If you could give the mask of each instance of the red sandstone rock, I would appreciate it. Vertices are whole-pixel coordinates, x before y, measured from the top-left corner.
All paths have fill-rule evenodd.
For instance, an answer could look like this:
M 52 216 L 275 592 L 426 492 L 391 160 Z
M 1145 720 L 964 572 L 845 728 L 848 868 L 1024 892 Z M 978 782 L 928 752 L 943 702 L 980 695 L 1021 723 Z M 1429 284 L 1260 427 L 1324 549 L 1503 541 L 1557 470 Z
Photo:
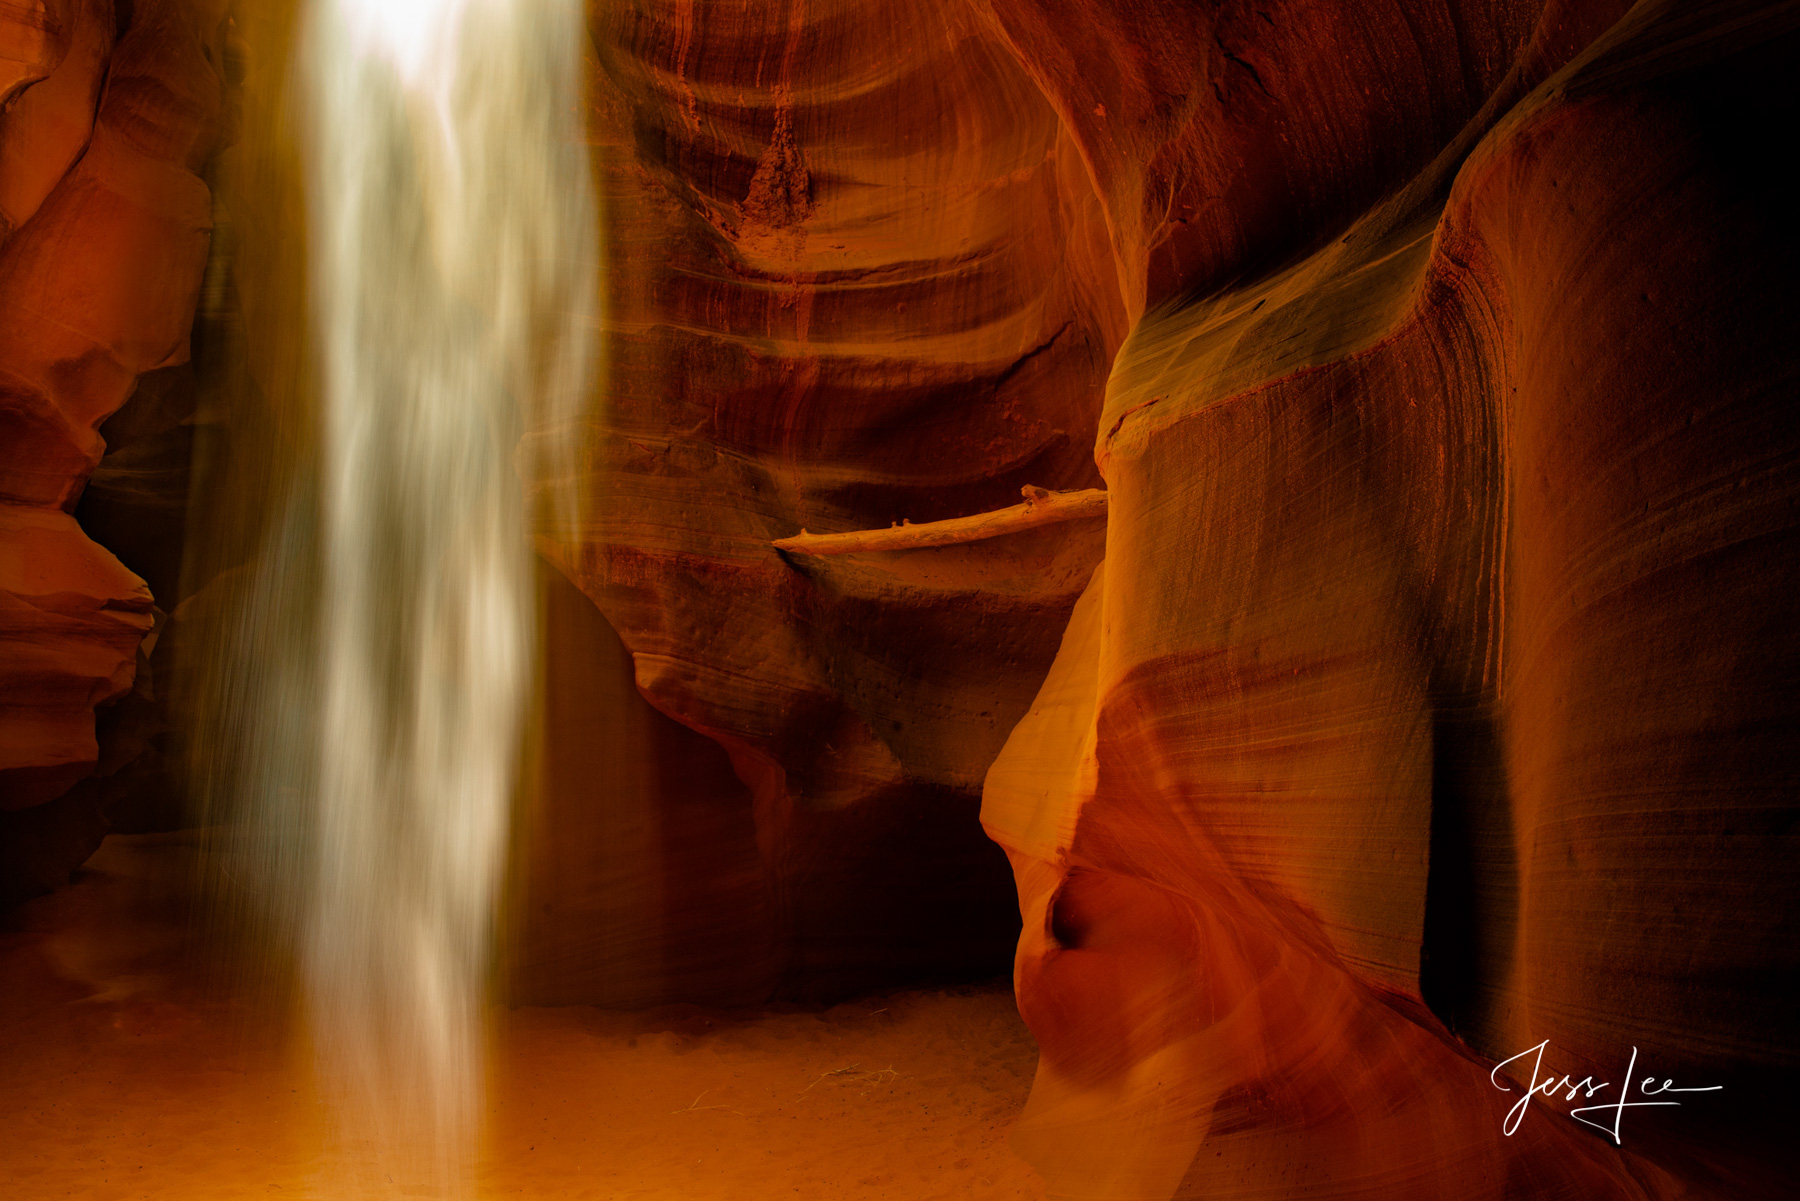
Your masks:
M 1013 661 L 1041 662 L 1043 627 L 1004 616 L 1027 595 L 1066 602 L 1094 559 L 1064 539 L 1035 542 L 1036 575 L 997 567 L 1009 548 L 962 549 L 951 589 L 934 551 L 870 563 L 771 562 L 766 539 L 997 509 L 1017 479 L 1007 406 L 949 402 L 983 357 L 943 351 L 999 329 L 967 272 L 1012 288 L 1061 262 L 1063 319 L 1107 348 L 1132 314 L 1094 431 L 1112 503 L 1101 606 L 1070 630 L 1060 691 L 1093 689 L 1088 705 L 1041 706 L 989 779 L 987 824 L 1012 857 L 1026 914 L 1019 997 L 1045 1048 L 1044 1081 L 1021 1139 L 1060 1193 L 1089 1197 L 1270 1191 L 1300 1162 L 1310 1196 L 1345 1195 L 1367 1179 L 1419 1196 L 1630 1189 L 1743 1169 L 1727 1155 L 1700 1167 L 1669 1123 L 1647 1123 L 1663 1167 L 1620 1158 L 1563 1118 L 1508 1141 L 1487 1067 L 1549 1032 L 1572 1068 L 1602 1070 L 1639 1030 L 1685 1071 L 1736 1080 L 1783 1055 L 1753 937 L 1637 937 L 1651 915 L 1751 908 L 1748 929 L 1778 930 L 1792 906 L 1766 840 L 1728 867 L 1666 831 L 1770 830 L 1788 733 L 1780 655 L 1735 689 L 1785 594 L 1788 425 L 1773 403 L 1792 306 L 1746 298 L 1784 298 L 1784 237 L 1759 210 L 1753 151 L 1726 157 L 1724 78 L 1779 79 L 1781 17 L 1753 6 L 1682 11 L 1601 4 L 1223 10 L 995 3 L 973 27 L 948 8 L 795 5 L 775 12 L 640 5 L 602 17 L 595 126 L 609 205 L 611 367 L 590 464 L 593 515 L 579 546 L 547 548 L 619 629 L 650 702 L 724 744 L 754 794 L 762 865 L 800 962 L 840 959 L 884 925 L 814 863 L 868 864 L 869 826 L 826 825 L 965 776 L 993 752 L 974 706 L 1013 695 Z M 1686 506 L 1694 524 L 1594 526 L 1576 545 L 1635 593 L 1549 660 L 1538 658 L 1570 560 L 1568 502 L 1533 498 L 1626 471 L 1634 482 L 1586 516 Z M 1673 393 L 1717 395 L 1678 456 L 1652 470 L 1626 432 Z M 1773 557 L 1727 570 L 1739 627 L 1685 613 L 1706 590 L 1653 581 L 1762 544 Z M 964 163 L 1035 139 L 1050 192 L 1020 191 L 1021 166 L 953 206 Z M 1007 381 L 1027 415 L 1074 399 L 1069 371 L 1034 373 L 1053 337 Z M 1733 477 L 1750 490 L 1724 510 L 1680 488 Z M 983 256 L 957 255 L 958 212 L 992 230 Z M 1678 286 L 1634 282 L 1669 255 L 1695 256 Z M 908 903 L 940 904 L 906 851 Z M 1386 1097 L 1378 1116 L 1352 1105 L 1340 1077 Z M 957 112 L 953 158 L 921 127 Z M 1565 666 L 1585 659 L 1593 699 L 1578 706 Z M 1056 123 L 1013 81 L 1021 68 L 1043 89 Z M 894 79 L 924 79 L 874 122 Z M 1558 130 L 1562 167 L 1543 167 L 1544 130 Z M 1008 246 L 1062 248 L 1015 268 Z M 1643 697 L 1707 697 L 1686 714 Z M 1030 482 L 1075 486 L 1062 467 Z M 993 657 L 996 626 L 1020 641 Z M 906 199 L 929 178 L 933 208 Z
M 1044 1059 L 1018 1142 L 1060 1197 L 1484 1197 L 1781 1195 L 1749 1100 L 1797 1053 L 1782 1023 L 1795 901 L 1784 857 L 1794 785 L 1794 589 L 1793 232 L 1748 112 L 1793 121 L 1794 17 L 1778 5 L 1566 3 L 1241 5 L 803 0 L 757 6 L 644 1 L 596 8 L 592 123 L 605 209 L 607 368 L 589 428 L 531 435 L 584 440 L 585 527 L 543 551 L 599 611 L 553 580 L 537 829 L 522 852 L 514 989 L 537 1000 L 739 999 L 981 965 L 1006 931 L 1011 900 L 972 818 L 985 772 L 984 822 L 1011 859 L 1024 920 L 1016 985 Z M 0 407 L 39 451 L 7 460 L 5 488 L 45 513 L 69 501 L 98 449 L 89 433 L 135 373 L 181 352 L 171 289 L 132 336 L 58 344 L 60 326 L 16 339 L 54 358 Z M 1490 1067 L 1544 1037 L 1563 1072 L 1616 1074 L 1640 1040 L 1670 1075 L 1729 1086 L 1730 1104 L 1639 1118 L 1624 1152 L 1543 1108 L 1509 1139 Z M 255 375 L 280 438 L 306 440 L 296 181 L 244 170 L 244 268 Z M 1072 490 L 1105 483 L 1111 517 L 957 547 L 821 561 L 781 558 L 773 539 L 963 516 L 1012 504 L 1022 484 Z M 199 238 L 198 192 L 153 169 L 129 187 L 91 179 L 92 210 L 122 222 L 158 195 L 165 248 Z M 48 279 L 25 242 L 67 210 L 54 191 L 3 252 Z M 109 93 L 89 157 L 107 164 Z M 178 136 L 158 162 L 194 163 Z
M 1794 238 L 1779 226 L 1779 192 L 1728 114 L 1794 107 L 1773 64 L 1794 61 L 1793 19 L 1772 9 L 1644 5 L 1500 119 L 1488 135 L 1294 266 L 1140 320 L 1116 361 L 1097 448 L 1112 500 L 1107 556 L 1036 705 L 989 774 L 983 821 L 1012 856 L 1026 912 L 1017 988 L 1045 1058 L 1017 1141 L 1062 1196 L 1286 1195 L 1427 1197 L 1776 1195 L 1771 1143 L 1727 1145 L 1758 1126 L 1769 1066 L 1796 1055 L 1772 981 L 1793 972 L 1794 893 L 1779 837 L 1796 768 L 1791 655 L 1765 638 L 1793 607 L 1800 428 L 1791 416 Z M 1487 1067 L 1548 1037 L 1559 1072 L 1615 1080 L 1634 1045 L 1687 1081 L 1728 1084 L 1716 1106 L 1642 1111 L 1622 1154 L 1557 1113 L 1507 1140 Z
M 84 537 L 71 516 L 57 511 L 0 504 L 0 714 L 0 808 L 16 809 L 48 801 L 92 769 L 96 760 L 93 707 L 123 694 L 131 687 L 138 644 L 152 626 L 150 592 L 110 554 Z
M 887 0 L 883 3 L 722 6 L 644 3 L 597 8 L 594 131 L 607 224 L 607 377 L 590 436 L 587 527 L 577 545 L 545 548 L 615 626 L 635 659 L 637 684 L 656 708 L 723 744 L 752 791 L 776 947 L 789 988 L 839 988 L 918 970 L 982 970 L 1011 935 L 1002 864 L 972 823 L 981 775 L 1040 679 L 1068 611 L 1099 553 L 1100 523 L 903 556 L 788 562 L 768 545 L 782 536 L 941 519 L 1016 503 L 1022 484 L 1068 489 L 1097 484 L 1088 447 L 1107 364 L 1125 327 L 1102 225 L 1079 158 L 1035 87 L 972 11 L 953 5 Z
M 67 0 L 24 0 L 7 4 L 0 12 L 0 110 L 11 107 L 21 93 L 54 72 L 69 49 L 71 33 L 65 10 L 70 7 Z
M 631 658 L 593 602 L 545 565 L 542 636 L 547 646 L 534 784 L 520 819 L 512 934 L 508 941 L 509 995 L 520 1003 L 638 1007 L 675 1002 L 749 1004 L 769 996 L 781 965 L 750 796 L 722 747 L 654 710 L 636 690 Z
M 64 5 L 68 49 L 55 69 L 13 99 L 0 117 L 0 244 L 34 212 L 83 151 L 89 139 L 116 27 L 111 0 L 79 0 Z
M 0 662 L 9 714 L 0 746 L 0 804 L 10 808 L 45 802 L 92 769 L 96 759 L 92 709 L 130 688 L 138 641 L 150 628 L 148 591 L 68 516 L 104 448 L 96 428 L 127 399 L 140 373 L 184 360 L 207 248 L 210 195 L 196 174 L 220 133 L 220 5 L 138 2 L 116 48 L 113 5 L 72 0 L 34 18 L 58 48 L 21 77 L 22 95 L 7 82 L 9 106 L 0 127 L 0 484 L 0 561 L 5 563 L 6 655 Z M 14 9 L 0 13 L 0 30 L 15 30 Z

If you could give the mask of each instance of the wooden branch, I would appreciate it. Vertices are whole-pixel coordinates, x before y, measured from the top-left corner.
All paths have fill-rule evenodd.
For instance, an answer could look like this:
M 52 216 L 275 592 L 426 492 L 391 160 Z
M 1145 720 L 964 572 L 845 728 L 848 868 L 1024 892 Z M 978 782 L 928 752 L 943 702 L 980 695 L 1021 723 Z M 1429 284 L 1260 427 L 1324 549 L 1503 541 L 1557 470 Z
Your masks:
M 837 555 L 873 551 L 893 551 L 950 545 L 975 541 L 1059 522 L 1106 515 L 1109 500 L 1105 490 L 1093 489 L 1060 493 L 1028 485 L 1021 490 L 1026 502 L 1012 507 L 969 516 L 920 524 L 905 522 L 892 527 L 814 535 L 803 529 L 798 535 L 773 541 L 772 545 L 781 550 L 817 556 Z

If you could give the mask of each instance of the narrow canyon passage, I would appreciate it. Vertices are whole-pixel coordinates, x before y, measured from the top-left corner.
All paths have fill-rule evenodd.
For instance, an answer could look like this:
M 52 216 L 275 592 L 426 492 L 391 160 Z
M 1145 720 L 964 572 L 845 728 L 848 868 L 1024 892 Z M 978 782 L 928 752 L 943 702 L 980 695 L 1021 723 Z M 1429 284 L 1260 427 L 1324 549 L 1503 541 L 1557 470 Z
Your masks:
M 1800 2 L 1745 0 L 0 0 L 0 1201 L 220 1197 L 906 1201 L 1785 1201 L 1800 1194 L 1790 1123 L 1800 961 L 1800 241 L 1783 137 L 1800 123 Z

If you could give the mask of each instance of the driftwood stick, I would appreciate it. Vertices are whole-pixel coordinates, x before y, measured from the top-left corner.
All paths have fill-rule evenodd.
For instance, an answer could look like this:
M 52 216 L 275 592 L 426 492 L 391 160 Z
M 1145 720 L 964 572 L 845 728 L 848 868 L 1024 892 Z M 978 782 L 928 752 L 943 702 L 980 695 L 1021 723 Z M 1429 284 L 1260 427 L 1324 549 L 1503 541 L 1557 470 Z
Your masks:
M 1108 494 L 1100 488 L 1059 493 L 1028 485 L 1022 489 L 1025 503 L 976 515 L 920 524 L 903 523 L 892 527 L 814 535 L 803 529 L 798 535 L 773 541 L 772 545 L 781 550 L 817 556 L 838 555 L 869 551 L 891 551 L 960 544 L 1054 523 L 1107 514 Z

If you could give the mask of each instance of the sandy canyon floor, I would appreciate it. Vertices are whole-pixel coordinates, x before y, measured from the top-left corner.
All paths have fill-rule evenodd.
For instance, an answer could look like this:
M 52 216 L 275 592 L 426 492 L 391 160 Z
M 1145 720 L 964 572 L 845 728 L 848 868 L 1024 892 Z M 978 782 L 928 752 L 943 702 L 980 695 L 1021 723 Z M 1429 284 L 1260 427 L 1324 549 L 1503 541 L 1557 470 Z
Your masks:
M 1004 986 L 873 995 L 823 1010 L 610 1012 L 579 1007 L 501 1011 L 493 1015 L 486 1120 L 475 1176 L 477 1197 L 667 1201 L 758 1201 L 763 1198 L 995 1201 L 1044 1197 L 1043 1184 L 1010 1150 L 1005 1139 L 1029 1089 L 1036 1051 Z M 411 1188 L 345 1184 L 341 1150 L 302 1047 L 290 1028 L 228 990 L 198 985 L 186 887 L 194 854 L 190 837 L 111 837 L 72 887 L 12 910 L 0 939 L 0 1194 L 12 1201 L 343 1197 L 416 1194 Z

